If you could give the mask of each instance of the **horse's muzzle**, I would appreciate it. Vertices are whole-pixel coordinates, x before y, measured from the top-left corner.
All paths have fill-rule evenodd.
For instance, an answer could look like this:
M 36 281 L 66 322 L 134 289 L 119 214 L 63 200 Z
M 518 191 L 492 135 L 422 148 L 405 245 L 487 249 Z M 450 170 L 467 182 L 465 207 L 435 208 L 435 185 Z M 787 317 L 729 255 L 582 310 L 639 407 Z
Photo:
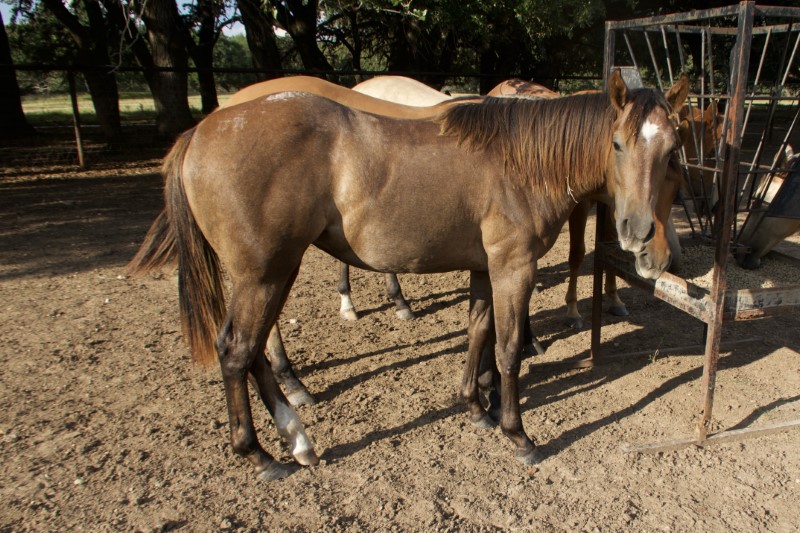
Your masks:
M 655 255 L 645 251 L 640 253 L 636 254 L 635 268 L 638 275 L 644 278 L 651 279 L 657 279 L 661 274 L 669 269 L 672 261 L 672 254 L 668 252 L 660 261 L 655 258 Z
M 617 224 L 617 228 L 620 245 L 623 250 L 639 254 L 643 252 L 646 246 L 655 236 L 655 224 L 650 216 L 645 218 L 623 218 Z

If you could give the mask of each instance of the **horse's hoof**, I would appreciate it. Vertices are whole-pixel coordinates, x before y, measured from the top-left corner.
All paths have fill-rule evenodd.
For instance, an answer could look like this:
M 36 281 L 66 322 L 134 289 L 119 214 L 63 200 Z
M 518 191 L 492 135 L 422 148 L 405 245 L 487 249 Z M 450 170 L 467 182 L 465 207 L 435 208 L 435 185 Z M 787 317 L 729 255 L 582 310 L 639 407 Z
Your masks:
M 295 459 L 300 465 L 307 466 L 311 466 L 319 464 L 319 458 L 313 448 L 298 453 L 293 455 Z
M 268 482 L 285 478 L 292 474 L 300 468 L 298 464 L 294 463 L 290 464 L 284 464 L 274 460 L 268 467 L 257 474 L 259 480 Z
M 611 306 L 608 311 L 611 315 L 620 317 L 624 317 L 629 316 L 629 312 L 625 306 Z
M 475 420 L 470 418 L 471 423 L 478 429 L 491 429 L 497 426 L 497 422 L 488 415 L 486 414 Z
M 491 406 L 488 410 L 488 415 L 494 424 L 497 425 L 501 419 L 502 413 L 501 407 L 498 405 L 496 406 Z
M 411 320 L 415 318 L 415 316 L 412 310 L 408 308 L 403 309 L 396 309 L 395 313 L 398 318 L 402 320 Z
M 536 339 L 534 339 L 532 345 L 535 350 L 537 355 L 544 355 L 546 352 L 546 350 L 540 342 Z
M 347 321 L 354 321 L 358 320 L 358 315 L 356 311 L 357 310 L 350 308 L 352 309 L 341 310 L 340 313 L 341 318 Z
M 528 465 L 533 465 L 538 464 L 542 462 L 544 458 L 536 448 L 532 448 L 531 450 L 525 451 L 517 451 L 515 454 L 515 458 L 522 463 Z
M 583 330 L 585 326 L 584 321 L 579 317 L 567 317 L 564 321 L 564 325 L 574 330 Z
M 298 390 L 287 394 L 286 397 L 289 402 L 293 407 L 297 407 L 307 405 L 312 405 L 316 404 L 316 400 L 308 391 L 303 389 L 304 390 Z

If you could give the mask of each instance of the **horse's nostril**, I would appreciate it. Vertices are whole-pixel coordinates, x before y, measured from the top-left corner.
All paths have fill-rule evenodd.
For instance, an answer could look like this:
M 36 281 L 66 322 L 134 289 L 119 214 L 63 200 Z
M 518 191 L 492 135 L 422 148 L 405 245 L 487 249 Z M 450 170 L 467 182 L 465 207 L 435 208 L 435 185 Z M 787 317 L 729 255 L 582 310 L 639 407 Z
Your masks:
M 652 222 L 649 230 L 644 240 L 645 243 L 649 242 L 654 238 L 655 234 L 655 224 L 653 223 Z

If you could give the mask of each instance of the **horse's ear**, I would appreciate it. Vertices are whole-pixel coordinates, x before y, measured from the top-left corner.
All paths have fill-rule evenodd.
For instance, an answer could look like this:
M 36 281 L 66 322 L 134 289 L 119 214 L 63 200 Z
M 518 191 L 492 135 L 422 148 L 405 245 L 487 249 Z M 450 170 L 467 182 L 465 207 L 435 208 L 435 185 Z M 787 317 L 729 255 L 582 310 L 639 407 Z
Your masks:
M 787 144 L 784 151 L 786 157 L 786 161 L 790 161 L 794 156 L 795 154 L 791 145 Z
M 683 106 L 688 95 L 689 87 L 689 79 L 687 74 L 683 73 L 680 78 L 668 91 L 666 95 L 667 101 L 672 109 L 673 113 L 678 113 Z
M 619 68 L 615 68 L 612 72 L 608 81 L 608 89 L 609 97 L 613 106 L 618 112 L 622 112 L 624 107 L 631 97 L 630 92 L 622 77 L 621 72 Z

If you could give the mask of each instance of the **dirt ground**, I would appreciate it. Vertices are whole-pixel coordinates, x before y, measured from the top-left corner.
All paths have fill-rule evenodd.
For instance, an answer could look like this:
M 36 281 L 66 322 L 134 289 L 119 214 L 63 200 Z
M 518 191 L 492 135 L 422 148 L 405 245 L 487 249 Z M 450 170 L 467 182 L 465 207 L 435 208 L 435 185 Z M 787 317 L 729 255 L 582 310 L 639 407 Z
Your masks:
M 523 422 L 547 459 L 535 468 L 519 465 L 501 431 L 474 429 L 457 397 L 466 350 L 467 278 L 464 273 L 400 277 L 418 318 L 399 322 L 383 296 L 382 276 L 354 270 L 354 298 L 364 317 L 353 324 L 339 320 L 335 260 L 311 249 L 280 321 L 291 357 L 319 403 L 298 409 L 323 461 L 276 483 L 258 482 L 249 466 L 231 451 L 222 385 L 218 370 L 194 369 L 179 329 L 175 272 L 141 279 L 126 279 L 123 270 L 162 204 L 157 158 L 137 163 L 95 162 L 91 171 L 79 172 L 70 166 L 6 167 L 0 175 L 0 317 L 2 321 L 0 391 L 0 531 L 389 531 L 796 531 L 800 520 L 800 433 L 797 429 L 733 443 L 652 454 L 623 453 L 622 446 L 691 437 L 700 397 L 702 323 L 641 291 L 622 284 L 630 318 L 603 317 L 603 353 L 645 352 L 644 356 L 581 370 L 530 370 L 531 362 L 572 360 L 587 356 L 590 331 L 572 331 L 562 325 L 568 239 L 565 234 L 541 263 L 540 294 L 531 300 L 532 324 L 548 353 L 523 362 L 521 397 Z M 755 427 L 800 418 L 800 314 L 726 325 L 724 341 L 740 341 L 722 353 L 713 430 Z M 253 403 L 261 444 L 284 462 L 291 459 L 261 403 Z M 590 316 L 590 276 L 580 282 L 580 310 Z

